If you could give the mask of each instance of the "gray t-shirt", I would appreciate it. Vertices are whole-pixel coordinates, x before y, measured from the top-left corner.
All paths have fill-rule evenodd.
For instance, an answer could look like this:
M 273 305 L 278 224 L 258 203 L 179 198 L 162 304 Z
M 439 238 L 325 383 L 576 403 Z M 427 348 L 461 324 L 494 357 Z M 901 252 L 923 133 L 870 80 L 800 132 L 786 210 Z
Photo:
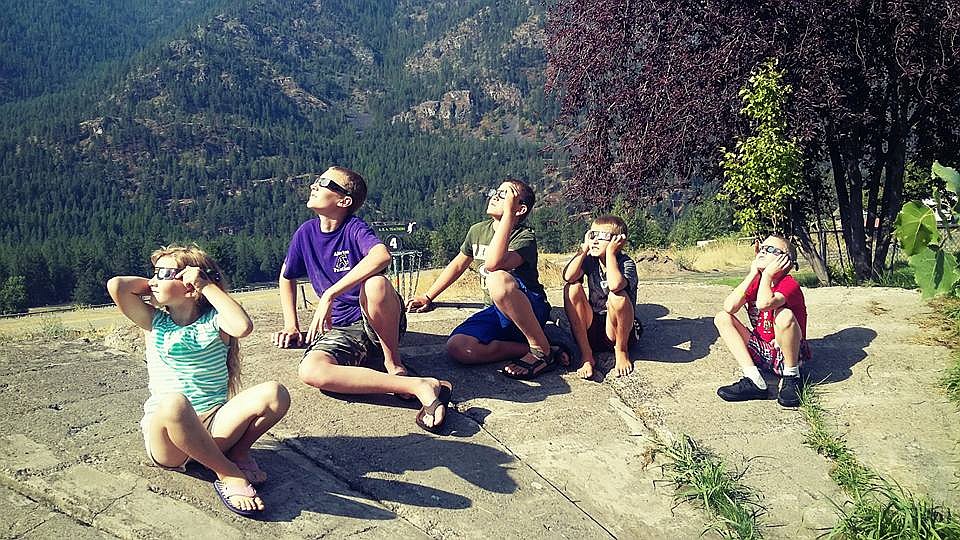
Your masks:
M 597 257 L 585 256 L 582 269 L 586 278 L 591 308 L 596 313 L 606 313 L 607 309 L 606 305 L 609 292 L 605 273 Z M 622 252 L 617 254 L 618 266 L 627 282 L 626 292 L 632 303 L 636 305 L 638 282 L 638 276 L 635 262 Z

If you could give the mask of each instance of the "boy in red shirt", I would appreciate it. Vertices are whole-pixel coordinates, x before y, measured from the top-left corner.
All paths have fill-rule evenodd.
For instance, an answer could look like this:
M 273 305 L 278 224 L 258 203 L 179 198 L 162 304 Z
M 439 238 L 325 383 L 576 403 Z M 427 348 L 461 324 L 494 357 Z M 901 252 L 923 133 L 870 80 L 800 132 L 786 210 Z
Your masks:
M 810 359 L 811 353 L 805 338 L 807 314 L 803 295 L 798 283 L 789 273 L 796 260 L 796 250 L 788 240 L 774 234 L 757 247 L 757 254 L 746 277 L 724 301 L 723 310 L 716 315 L 715 324 L 722 339 L 737 361 L 744 375 L 739 382 L 717 389 L 718 396 L 727 401 L 742 401 L 767 398 L 767 386 L 758 368 L 768 369 L 781 377 L 777 401 L 786 408 L 799 406 L 802 383 L 799 370 L 802 364 Z M 745 304 L 753 330 L 746 328 L 735 315 Z

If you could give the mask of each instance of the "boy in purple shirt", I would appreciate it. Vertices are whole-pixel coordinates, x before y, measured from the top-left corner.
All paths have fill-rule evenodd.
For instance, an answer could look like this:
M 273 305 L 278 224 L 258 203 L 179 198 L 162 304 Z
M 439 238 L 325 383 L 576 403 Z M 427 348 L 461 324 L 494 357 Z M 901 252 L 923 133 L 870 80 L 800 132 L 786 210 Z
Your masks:
M 346 394 L 391 393 L 416 397 L 423 405 L 416 419 L 418 426 L 435 433 L 443 423 L 452 390 L 451 383 L 433 378 L 408 377 L 399 355 L 399 339 L 406 325 L 401 299 L 383 272 L 392 259 L 390 253 L 366 222 L 354 215 L 364 202 L 367 192 L 366 182 L 357 172 L 341 167 L 332 167 L 315 179 L 306 205 L 318 215 L 301 225 L 292 238 L 281 272 L 279 283 L 284 329 L 274 334 L 275 344 L 281 348 L 307 346 L 299 367 L 299 377 L 308 384 L 322 390 Z M 301 333 L 296 308 L 297 278 L 308 276 L 319 299 L 314 316 L 305 333 Z M 381 359 L 386 372 L 371 368 Z

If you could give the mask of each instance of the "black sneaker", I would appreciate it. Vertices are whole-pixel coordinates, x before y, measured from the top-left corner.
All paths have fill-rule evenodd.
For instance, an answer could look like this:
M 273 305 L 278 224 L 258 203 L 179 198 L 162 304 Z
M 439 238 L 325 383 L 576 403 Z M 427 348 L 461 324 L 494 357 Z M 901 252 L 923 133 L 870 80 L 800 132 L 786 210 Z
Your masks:
M 800 376 L 782 377 L 779 384 L 778 399 L 778 403 L 784 407 L 798 407 L 800 404 L 800 397 L 802 386 L 802 381 Z
M 749 378 L 744 377 L 736 383 L 718 388 L 717 393 L 723 400 L 732 402 L 763 399 L 767 399 L 768 395 L 766 389 L 761 389 L 754 384 Z

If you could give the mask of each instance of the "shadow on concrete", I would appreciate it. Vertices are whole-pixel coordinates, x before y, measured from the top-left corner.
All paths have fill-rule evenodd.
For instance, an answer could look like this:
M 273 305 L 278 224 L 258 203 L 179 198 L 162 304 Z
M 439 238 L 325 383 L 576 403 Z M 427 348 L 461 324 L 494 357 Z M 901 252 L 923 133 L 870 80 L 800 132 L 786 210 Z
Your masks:
M 664 319 L 670 312 L 667 307 L 657 304 L 637 304 L 634 312 L 644 327 L 644 332 L 639 342 L 630 349 L 631 358 L 654 362 L 686 363 L 705 358 L 709 353 L 710 347 L 715 343 L 719 336 L 712 317 Z M 602 381 L 615 364 L 612 353 L 596 353 L 597 365 L 596 380 Z M 569 324 L 562 309 L 555 309 L 551 315 L 566 332 L 572 349 L 577 350 L 575 342 L 569 334 Z
M 878 334 L 875 330 L 863 327 L 850 327 L 817 339 L 808 340 L 812 355 L 812 359 L 805 369 L 805 375 L 811 382 L 824 383 L 832 383 L 842 381 L 852 376 L 852 367 L 867 357 L 865 349 Z
M 346 498 L 360 494 L 373 500 L 428 508 L 463 509 L 472 506 L 472 500 L 466 496 L 425 484 L 383 477 L 444 468 L 463 480 L 485 491 L 508 494 L 516 491 L 517 485 L 509 473 L 515 460 L 511 455 L 495 448 L 454 439 L 414 433 L 403 436 L 387 437 L 297 437 L 283 442 L 348 484 L 349 490 L 326 485 L 299 509 L 280 501 L 280 508 L 272 510 L 267 518 L 279 521 L 291 519 L 304 510 L 330 514 L 373 519 L 393 519 L 393 513 Z M 451 487 L 456 487 L 443 473 L 425 475 Z M 474 422 L 454 412 L 448 420 L 456 424 Z M 282 467 L 281 458 L 276 456 L 277 466 Z
M 519 381 L 511 379 L 499 373 L 499 369 L 506 365 L 507 361 L 476 365 L 462 365 L 448 358 L 443 346 L 449 336 L 414 332 L 408 332 L 402 341 L 402 346 L 408 347 L 412 344 L 422 345 L 433 352 L 404 359 L 409 370 L 416 375 L 434 377 L 450 381 L 454 386 L 453 403 L 476 398 L 490 398 L 521 403 L 530 403 L 542 401 L 548 396 L 570 393 L 570 386 L 560 375 L 565 368 L 559 367 L 541 375 L 530 381 Z M 419 404 L 413 402 L 412 406 L 419 409 Z

